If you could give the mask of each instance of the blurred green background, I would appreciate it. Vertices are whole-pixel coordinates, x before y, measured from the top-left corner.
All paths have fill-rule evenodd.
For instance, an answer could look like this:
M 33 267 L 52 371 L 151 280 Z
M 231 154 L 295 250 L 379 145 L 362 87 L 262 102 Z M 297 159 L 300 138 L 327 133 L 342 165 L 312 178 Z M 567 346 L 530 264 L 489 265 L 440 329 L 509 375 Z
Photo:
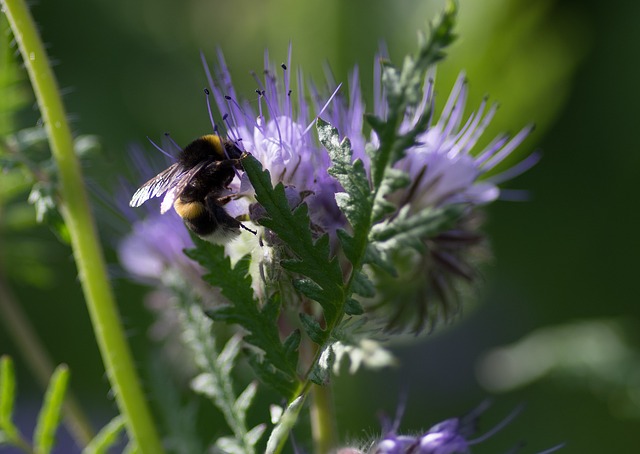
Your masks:
M 530 202 L 499 202 L 489 208 L 486 228 L 495 258 L 484 270 L 481 301 L 471 304 L 456 323 L 416 342 L 394 346 L 402 367 L 380 373 L 367 372 L 337 379 L 338 422 L 345 439 L 360 439 L 379 431 L 379 412 L 394 413 L 403 392 L 410 396 L 401 427 L 410 433 L 471 409 L 490 394 L 478 384 L 476 369 L 481 356 L 494 347 L 515 342 L 537 329 L 582 320 L 617 319 L 628 331 L 628 346 L 635 352 L 640 312 L 635 276 L 640 250 L 636 209 L 640 151 L 634 131 L 640 97 L 640 27 L 640 3 L 631 0 L 606 3 L 599 1 L 460 0 L 459 40 L 437 75 L 441 103 L 459 70 L 465 70 L 470 81 L 469 113 L 487 93 L 502 105 L 485 140 L 504 130 L 514 132 L 531 121 L 538 126 L 521 151 L 543 150 L 543 161 L 508 186 L 530 190 Z M 134 1 L 77 0 L 68 2 L 38 2 L 32 9 L 49 50 L 77 134 L 97 134 L 102 144 L 101 157 L 85 167 L 88 180 L 108 193 L 116 175 L 123 174 L 129 143 L 159 138 L 167 130 L 181 144 L 210 129 L 202 89 L 206 83 L 199 56 L 200 49 L 213 62 L 217 46 L 224 52 L 239 94 L 251 97 L 254 86 L 248 71 L 261 72 L 265 47 L 275 62 L 285 61 L 289 41 L 293 42 L 293 62 L 317 81 L 323 81 L 323 64 L 329 63 L 337 80 L 344 81 L 354 64 L 360 65 L 365 98 L 371 102 L 373 56 L 383 40 L 394 62 L 415 48 L 416 32 L 441 8 L 441 2 L 364 0 L 312 2 L 239 0 L 235 2 L 146 0 Z M 599 370 L 557 368 L 537 382 L 497 396 L 481 427 L 486 430 L 523 401 L 527 408 L 509 427 L 473 452 L 503 452 L 523 439 L 528 444 L 522 452 L 535 452 L 566 440 L 565 453 L 640 453 L 640 411 L 627 411 L 640 393 L 639 362 L 630 361 L 601 365 Z M 5 226 L 0 251 L 8 251 L 7 244 L 21 244 L 22 258 L 1 254 L 10 289 L 21 303 L 56 362 L 68 363 L 72 372 L 72 387 L 100 426 L 115 412 L 80 290 L 70 250 L 57 242 L 46 227 L 11 230 Z M 142 373 L 148 376 L 149 342 L 146 334 L 151 318 L 141 303 L 145 288 L 127 281 L 118 272 L 112 247 L 127 225 L 96 205 L 121 310 Z M 0 353 L 12 355 L 18 362 L 20 394 L 25 410 L 37 404 L 41 393 L 3 326 L 0 330 Z M 20 117 L 20 127 L 35 125 L 38 115 L 33 108 Z

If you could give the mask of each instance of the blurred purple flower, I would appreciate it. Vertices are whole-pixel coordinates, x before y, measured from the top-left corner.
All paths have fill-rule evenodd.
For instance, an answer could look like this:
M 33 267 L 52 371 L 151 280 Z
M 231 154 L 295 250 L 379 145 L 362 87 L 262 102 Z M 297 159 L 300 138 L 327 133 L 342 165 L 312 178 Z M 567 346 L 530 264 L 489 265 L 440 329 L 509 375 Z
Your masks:
M 121 265 L 130 276 L 144 283 L 155 284 L 161 282 L 168 286 L 178 275 L 183 280 L 193 280 L 200 283 L 202 271 L 199 265 L 185 256 L 182 250 L 193 247 L 193 243 L 188 232 L 179 216 L 173 211 L 161 215 L 156 203 L 148 203 L 140 208 L 131 208 L 128 202 L 136 187 L 127 181 L 123 181 L 116 202 L 116 207 L 131 226 L 131 231 L 116 245 Z M 166 159 L 163 163 L 158 163 L 148 157 L 141 147 L 133 146 L 129 155 L 132 162 L 132 172 L 136 181 L 144 181 L 155 175 L 167 165 Z
M 144 281 L 162 280 L 166 273 L 175 272 L 182 274 L 200 271 L 196 264 L 184 255 L 183 249 L 193 247 L 192 241 L 178 216 L 174 213 L 162 215 L 158 212 L 149 215 L 145 218 L 133 223 L 131 232 L 120 243 L 118 247 L 118 253 L 122 265 L 132 276 Z
M 465 203 L 480 205 L 496 200 L 501 193 L 496 183 L 526 170 L 538 161 L 538 154 L 531 155 L 507 173 L 489 178 L 483 179 L 484 174 L 492 170 L 513 152 L 531 132 L 532 126 L 525 127 L 512 138 L 505 135 L 497 137 L 486 147 L 479 151 L 474 148 L 495 114 L 497 106 L 493 105 L 486 113 L 487 103 L 484 99 L 477 111 L 471 114 L 465 120 L 464 113 L 468 91 L 464 74 L 460 74 L 438 121 L 417 137 L 418 145 L 407 150 L 406 155 L 396 166 L 410 175 L 412 183 L 409 188 L 396 195 L 405 204 L 411 204 L 413 210 L 419 210 L 425 207 L 436 207 L 444 204 Z M 407 131 L 416 124 L 420 117 L 426 113 L 433 116 L 434 100 L 434 79 L 427 78 L 422 102 L 414 113 L 405 117 L 401 131 Z
M 462 418 L 450 418 L 431 427 L 426 433 L 414 436 L 400 435 L 396 434 L 397 427 L 387 428 L 387 435 L 373 447 L 372 454 L 471 454 L 471 447 L 484 441 L 498 432 L 511 422 L 521 412 L 521 407 L 517 408 L 488 432 L 476 438 L 470 438 L 476 430 L 479 417 L 489 407 L 489 402 L 485 402 L 477 408 Z M 537 454 L 549 454 L 560 449 L 565 445 L 560 444 Z M 515 454 L 517 448 L 508 451 Z
M 412 183 L 406 188 L 395 193 L 392 197 L 398 206 L 410 205 L 413 211 L 455 203 L 467 203 L 479 205 L 494 201 L 501 195 L 498 184 L 516 176 L 533 166 L 539 159 L 539 154 L 533 153 L 513 167 L 490 177 L 484 176 L 488 172 L 494 171 L 523 141 L 531 132 L 532 126 L 525 127 L 511 138 L 506 133 L 497 137 L 481 151 L 476 149 L 477 143 L 496 113 L 497 105 L 493 105 L 487 111 L 487 100 L 483 100 L 477 110 L 465 117 L 468 88 L 464 74 L 460 74 L 438 120 L 434 121 L 435 102 L 434 71 L 430 71 L 425 80 L 422 100 L 414 110 L 406 113 L 400 128 L 400 133 L 406 133 L 416 125 L 422 116 L 426 115 L 430 119 L 426 130 L 417 136 L 417 145 L 406 150 L 405 155 L 395 166 L 409 175 Z M 370 142 L 376 148 L 380 143 L 375 133 L 366 138 L 362 115 L 367 111 L 360 92 L 359 73 L 357 68 L 352 72 L 349 82 L 349 95 L 347 99 L 339 93 L 335 102 L 330 105 L 325 116 L 329 122 L 351 141 L 355 158 L 361 158 L 368 168 L 365 145 Z M 374 100 L 373 115 L 386 119 L 387 111 L 381 79 L 381 66 L 377 58 L 374 67 Z

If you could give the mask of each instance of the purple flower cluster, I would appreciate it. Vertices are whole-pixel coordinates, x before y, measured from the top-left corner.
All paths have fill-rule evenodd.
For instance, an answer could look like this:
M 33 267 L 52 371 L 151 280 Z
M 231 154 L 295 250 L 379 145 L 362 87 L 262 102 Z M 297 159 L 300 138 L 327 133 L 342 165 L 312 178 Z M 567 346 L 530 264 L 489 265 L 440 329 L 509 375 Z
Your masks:
M 495 170 L 530 133 L 528 126 L 511 138 L 505 135 L 496 138 L 482 150 L 476 150 L 477 143 L 497 110 L 483 101 L 475 113 L 464 115 L 468 89 L 464 76 L 459 77 L 438 119 L 434 116 L 436 95 L 433 72 L 425 78 L 422 101 L 404 116 L 400 133 L 406 132 L 414 127 L 420 117 L 428 115 L 428 127 L 417 136 L 416 144 L 407 150 L 395 167 L 409 175 L 411 183 L 388 198 L 399 210 L 407 206 L 411 214 L 426 208 L 462 203 L 470 207 L 454 228 L 433 238 L 423 238 L 428 253 L 422 256 L 397 250 L 395 258 L 401 278 L 395 282 L 372 269 L 372 277 L 378 291 L 378 298 L 367 305 L 368 310 L 378 310 L 390 328 L 421 330 L 426 324 L 449 318 L 458 308 L 459 286 L 462 281 L 472 282 L 475 278 L 474 251 L 481 250 L 482 237 L 478 229 L 480 217 L 474 207 L 496 200 L 500 195 L 499 183 L 531 167 L 538 159 L 533 154 L 508 170 L 495 175 Z M 335 230 L 351 228 L 336 204 L 336 194 L 344 189 L 328 173 L 330 162 L 328 154 L 315 138 L 314 121 L 320 115 L 351 140 L 354 157 L 362 160 L 367 171 L 369 167 L 368 151 L 377 147 L 378 137 L 368 131 L 364 123 L 366 108 L 361 91 L 357 68 L 351 75 L 345 96 L 333 82 L 325 91 L 310 85 L 308 102 L 302 71 L 295 73 L 295 89 L 292 80 L 290 48 L 287 62 L 276 67 L 265 52 L 263 78 L 254 75 L 257 88 L 252 100 L 239 98 L 221 52 L 213 72 L 205 65 L 212 95 L 221 119 L 214 129 L 225 129 L 227 137 L 256 158 L 270 171 L 272 183 L 284 183 L 292 206 L 305 202 L 308 206 L 313 229 L 318 233 L 328 232 L 337 245 Z M 126 266 L 138 274 L 154 274 L 171 253 L 172 236 L 182 235 L 175 219 L 152 226 L 135 225 L 133 235 L 140 239 L 139 244 L 121 255 Z M 232 190 L 243 195 L 224 206 L 231 216 L 251 216 L 251 187 L 245 176 L 232 182 Z M 373 114 L 385 118 L 387 107 L 381 81 L 381 71 L 378 62 L 375 66 Z M 233 258 L 258 246 L 246 233 L 246 241 L 234 240 L 225 247 Z M 166 240 L 155 244 L 147 239 L 157 234 Z M 139 240 L 125 239 L 130 244 Z M 156 232 L 166 228 L 166 234 Z
M 470 454 L 472 446 L 479 444 L 497 433 L 514 420 L 522 408 L 517 408 L 494 427 L 484 434 L 475 438 L 471 438 L 476 429 L 480 415 L 488 408 L 490 402 L 486 401 L 477 408 L 461 418 L 451 418 L 438 423 L 422 434 L 410 436 L 396 434 L 397 427 L 388 428 L 387 433 L 381 441 L 374 445 L 373 449 L 368 452 L 372 454 Z M 565 444 L 560 444 L 538 453 L 539 454 L 549 454 L 562 448 Z M 516 448 L 507 452 L 514 454 L 518 450 Z

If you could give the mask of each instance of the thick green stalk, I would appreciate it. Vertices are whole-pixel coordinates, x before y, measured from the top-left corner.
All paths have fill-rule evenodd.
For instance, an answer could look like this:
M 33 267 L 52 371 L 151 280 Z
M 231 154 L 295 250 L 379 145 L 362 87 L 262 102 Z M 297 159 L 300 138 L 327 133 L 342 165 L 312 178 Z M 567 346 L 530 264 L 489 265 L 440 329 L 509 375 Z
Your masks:
M 74 152 L 72 136 L 57 84 L 31 14 L 23 0 L 2 0 L 3 9 L 7 16 L 28 72 L 44 122 L 59 173 L 61 200 L 60 208 L 71 237 L 73 251 L 80 279 L 96 337 L 110 382 L 115 392 L 116 401 L 125 419 L 130 436 L 134 439 L 142 453 L 158 454 L 163 452 L 157 433 L 141 389 L 107 275 L 102 250 L 98 240 L 96 227 L 91 212 L 77 157 Z
M 314 447 L 316 454 L 323 454 L 335 450 L 337 442 L 337 432 L 332 389 L 330 386 L 322 386 L 312 383 L 311 388 L 312 399 L 310 411 L 311 424 Z

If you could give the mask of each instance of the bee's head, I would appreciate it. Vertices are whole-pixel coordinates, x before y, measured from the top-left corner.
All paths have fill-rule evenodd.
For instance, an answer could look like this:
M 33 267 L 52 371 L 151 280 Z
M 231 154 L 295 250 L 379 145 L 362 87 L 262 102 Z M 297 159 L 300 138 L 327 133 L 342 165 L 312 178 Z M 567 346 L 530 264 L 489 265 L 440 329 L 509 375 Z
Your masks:
M 243 151 L 238 148 L 235 143 L 230 140 L 223 140 L 225 155 L 227 157 L 230 159 L 238 159 L 242 156 L 243 152 Z
M 183 150 L 179 159 L 183 167 L 187 168 L 191 168 L 203 161 L 215 160 L 218 161 L 229 159 L 237 159 L 241 157 L 242 151 L 231 141 L 227 139 L 222 139 L 219 135 L 210 134 L 201 137 L 188 144 Z

